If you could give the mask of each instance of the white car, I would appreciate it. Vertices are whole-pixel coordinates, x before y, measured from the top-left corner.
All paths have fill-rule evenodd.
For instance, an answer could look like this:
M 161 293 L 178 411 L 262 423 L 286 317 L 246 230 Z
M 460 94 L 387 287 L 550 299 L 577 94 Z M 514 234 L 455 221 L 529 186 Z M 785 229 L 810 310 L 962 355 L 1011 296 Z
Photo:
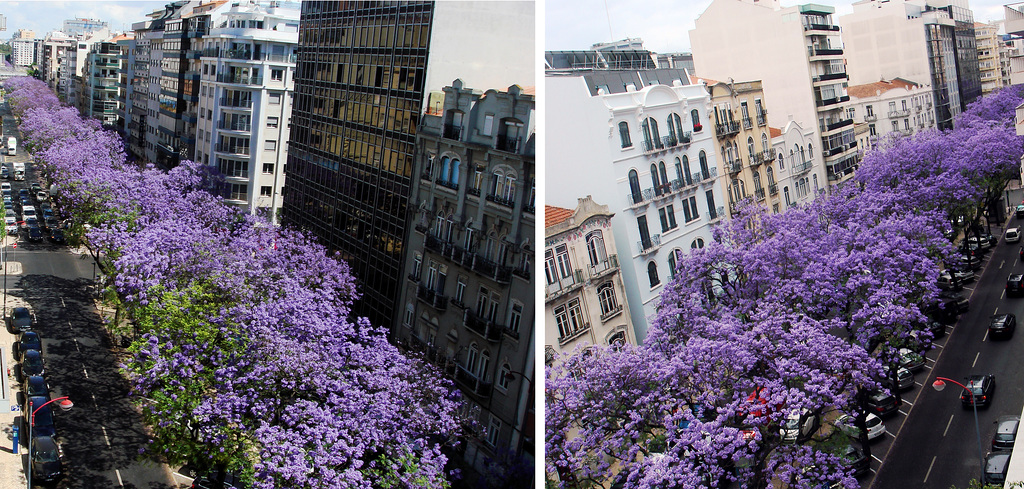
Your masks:
M 36 200 L 39 202 L 43 202 L 47 200 L 48 198 L 48 193 L 44 191 L 38 191 L 35 196 Z
M 4 182 L 0 183 L 0 190 L 4 190 L 11 191 L 12 187 L 11 183 L 7 182 Z
M 1013 243 L 1020 242 L 1021 238 L 1020 230 L 1019 226 L 1014 228 L 1010 228 L 1006 230 L 1004 237 L 1006 243 Z
M 788 417 L 780 432 L 784 443 L 793 443 L 810 439 L 819 428 L 818 418 L 805 409 L 801 410 L 792 412 Z
M 13 223 L 14 224 L 8 223 L 6 225 L 6 232 L 8 236 L 17 236 L 19 229 L 17 222 Z
M 873 440 L 885 434 L 887 429 L 881 419 L 876 415 L 872 413 L 868 413 L 866 419 L 867 434 L 868 440 Z M 845 413 L 836 420 L 835 425 L 850 437 L 859 437 L 859 432 L 856 426 L 856 418 Z

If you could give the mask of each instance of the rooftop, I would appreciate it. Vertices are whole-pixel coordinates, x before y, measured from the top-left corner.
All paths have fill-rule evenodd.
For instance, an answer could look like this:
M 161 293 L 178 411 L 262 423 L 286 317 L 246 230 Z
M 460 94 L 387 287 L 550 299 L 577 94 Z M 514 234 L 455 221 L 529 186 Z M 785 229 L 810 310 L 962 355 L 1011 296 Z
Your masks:
M 574 214 L 575 210 L 547 205 L 545 207 L 545 226 L 546 228 L 563 222 L 570 218 Z
M 848 87 L 847 91 L 849 96 L 859 98 L 866 98 L 880 95 L 890 90 L 901 88 L 908 90 L 913 90 L 921 85 L 900 78 L 896 78 L 890 81 L 883 80 L 876 82 Z

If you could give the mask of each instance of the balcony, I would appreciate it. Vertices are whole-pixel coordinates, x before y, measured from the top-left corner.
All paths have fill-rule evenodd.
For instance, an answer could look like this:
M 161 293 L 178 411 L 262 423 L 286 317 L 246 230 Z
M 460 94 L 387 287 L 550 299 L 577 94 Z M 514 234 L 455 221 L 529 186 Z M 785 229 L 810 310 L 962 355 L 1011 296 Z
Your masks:
M 836 122 L 831 123 L 822 125 L 820 129 L 822 133 L 833 131 L 847 126 L 853 125 L 854 122 L 853 119 L 843 119 Z
M 627 194 L 627 201 L 630 205 L 630 207 L 636 207 L 652 201 L 655 197 L 655 192 L 653 188 L 648 188 L 636 193 L 631 193 Z
M 547 283 L 545 291 L 546 301 L 551 301 L 581 288 L 583 284 L 583 272 L 577 268 L 568 277 L 562 277 L 560 273 L 556 271 L 555 273 L 557 276 L 554 283 Z
M 724 216 L 725 211 L 724 206 L 718 206 L 717 209 L 709 209 L 709 220 L 713 221 L 717 220 Z
M 249 85 L 262 85 L 263 80 L 262 76 L 247 76 L 225 73 L 219 73 L 216 78 L 216 82 Z
M 497 264 L 496 262 L 486 259 L 482 255 L 474 253 L 466 253 L 463 263 L 465 267 L 468 260 L 468 268 L 499 283 L 506 284 L 511 282 L 512 267 Z
M 877 121 L 877 115 L 871 113 L 864 115 L 864 122 L 873 122 Z
M 198 119 L 197 114 L 194 112 L 187 112 L 182 114 L 182 120 L 191 124 L 193 124 L 197 123 Z
M 839 25 L 823 24 L 810 23 L 804 25 L 803 28 L 805 32 L 810 31 L 820 31 L 835 32 L 839 31 Z
M 640 255 L 645 255 L 653 252 L 660 248 L 660 234 L 655 234 L 647 240 L 643 240 L 637 241 L 637 247 L 639 251 Z
M 504 327 L 495 323 L 495 322 L 479 315 L 471 309 L 467 309 L 464 313 L 464 326 L 471 331 L 485 339 L 492 342 L 497 342 L 501 340 Z
M 758 202 L 759 201 L 764 201 L 766 197 L 765 191 L 766 190 L 762 188 L 758 188 L 754 190 L 754 195 Z
M 217 127 L 222 130 L 238 131 L 249 132 L 251 131 L 251 122 L 232 122 L 223 120 L 219 122 Z
M 900 118 L 909 117 L 910 113 L 910 109 L 904 109 L 900 110 L 888 111 L 888 116 L 890 119 L 895 118 Z
M 590 273 L 591 280 L 600 278 L 606 274 L 611 273 L 619 269 L 619 263 L 618 265 L 617 255 L 613 254 L 606 259 L 598 262 L 597 264 L 591 264 Z
M 835 73 L 827 73 L 813 77 L 813 82 L 820 82 L 847 79 L 847 72 L 837 72 Z
M 250 155 L 250 150 L 249 146 L 245 145 L 234 145 L 222 143 L 218 143 L 215 150 L 219 152 L 228 153 L 242 155 Z
M 744 129 L 746 130 L 750 130 L 753 126 L 752 119 L 749 117 L 742 117 L 741 120 Z
M 713 181 L 717 176 L 717 168 L 709 168 L 707 172 L 696 172 L 692 174 L 692 179 L 694 183 L 709 183 Z
M 665 149 L 661 139 L 657 139 L 655 140 L 645 140 L 641 142 L 641 146 L 644 153 L 649 153 L 664 149 Z
M 243 108 L 252 109 L 252 99 L 243 99 L 221 98 L 220 101 L 220 107 Z
M 821 99 L 817 100 L 817 107 L 825 107 L 845 102 L 849 101 L 849 96 L 841 96 L 827 99 Z
M 444 124 L 443 127 L 442 137 L 448 139 L 460 140 L 462 126 L 460 126 L 449 124 Z
M 457 192 L 459 188 L 459 184 L 440 177 L 438 177 L 433 181 L 439 186 L 453 190 Z
M 606 322 L 619 314 L 623 309 L 623 307 L 620 303 L 610 310 L 600 315 L 600 319 L 602 322 Z
M 761 126 L 765 126 L 767 122 L 766 115 L 767 114 L 766 110 L 762 109 L 761 108 L 761 112 L 757 115 L 757 123 L 759 127 Z
M 809 56 L 839 56 L 843 55 L 843 49 L 836 49 L 829 47 L 809 46 L 808 48 Z
M 741 157 L 736 159 L 725 162 L 725 167 L 727 171 L 731 176 L 741 171 L 743 166 Z
M 505 196 L 493 194 L 489 194 L 486 196 L 486 200 L 509 208 L 514 208 L 515 203 L 514 196 Z
M 432 307 L 437 311 L 442 312 L 446 310 L 449 299 L 440 292 L 431 289 L 423 285 L 418 285 L 417 298 L 421 301 Z
M 791 166 L 791 174 L 796 175 L 809 171 L 812 165 L 812 160 L 808 160 L 801 163 L 798 163 Z
M 459 364 L 456 368 L 455 379 L 462 390 L 484 398 L 490 397 L 493 389 L 493 384 L 479 379 Z
M 439 238 L 428 234 L 425 238 L 424 245 L 425 249 L 440 254 L 443 248 L 442 243 Z
M 665 148 L 670 148 L 674 147 L 678 144 L 678 140 L 674 135 L 671 135 L 662 137 L 662 143 Z
M 516 153 L 520 147 L 521 139 L 520 137 L 511 137 L 499 135 L 496 142 L 496 149 L 507 152 Z
M 774 196 L 778 194 L 778 184 L 772 184 L 768 185 L 769 195 Z
M 715 125 L 716 129 L 716 136 L 722 137 L 734 135 L 739 133 L 740 127 L 740 123 L 733 121 L 727 121 L 723 123 L 719 123 Z

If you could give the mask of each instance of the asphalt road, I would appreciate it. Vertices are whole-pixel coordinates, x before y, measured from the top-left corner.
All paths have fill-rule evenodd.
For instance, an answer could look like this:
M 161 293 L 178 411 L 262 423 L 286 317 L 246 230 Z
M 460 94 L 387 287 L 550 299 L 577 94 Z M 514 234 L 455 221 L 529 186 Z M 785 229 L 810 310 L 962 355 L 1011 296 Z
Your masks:
M 48 242 L 30 243 L 21 235 L 16 249 L 7 247 L 8 261 L 21 263 L 22 274 L 6 277 L 3 301 L 6 310 L 15 305 L 28 305 L 36 317 L 36 328 L 43 340 L 46 377 L 53 397 L 69 396 L 75 407 L 67 412 L 57 412 L 55 418 L 59 442 L 63 448 L 65 477 L 55 487 L 88 489 L 103 488 L 177 489 L 189 480 L 175 478 L 168 466 L 140 459 L 140 449 L 147 444 L 147 436 L 140 416 L 127 400 L 128 387 L 118 371 L 119 359 L 115 357 L 93 298 L 94 268 L 90 257 Z M 29 163 L 26 181 L 12 182 L 14 193 L 38 180 L 34 170 Z M 4 161 L 28 161 L 29 157 L 19 143 L 18 155 L 3 157 Z M 8 115 L 3 122 L 4 135 L 17 134 Z M 22 450 L 22 464 L 27 463 L 27 450 Z M 22 433 L 22 446 L 27 439 L 27 433 Z M 5 103 L 0 113 L 8 114 Z M 21 393 L 14 402 L 21 404 Z M 21 415 L 15 421 L 21 425 Z
M 1007 414 L 1019 415 L 1024 404 L 1024 385 L 1021 381 L 1024 356 L 1020 355 L 1019 343 L 1024 342 L 1024 332 L 1017 332 L 1007 341 L 992 341 L 986 336 L 990 315 L 1011 312 L 1024 321 L 1024 298 L 1005 298 L 1006 277 L 1013 271 L 1024 273 L 1024 267 L 1019 258 L 1020 244 L 1008 244 L 1002 241 L 1002 228 L 994 228 L 992 233 L 1000 237 L 1000 243 L 987 254 L 979 280 L 966 286 L 963 293 L 970 297 L 970 311 L 963 314 L 944 340 L 937 343 L 937 347 L 927 354 L 928 362 L 925 370 L 916 374 L 914 389 L 905 393 L 904 415 L 886 422 L 887 429 L 898 436 L 885 451 L 876 451 L 875 455 L 882 461 L 873 480 L 865 480 L 864 488 L 965 488 L 971 480 L 981 478 L 981 464 L 973 409 L 963 409 L 959 400 L 960 388 L 950 384 L 940 393 L 930 387 L 936 376 L 948 377 L 961 382 L 969 375 L 993 373 L 997 379 L 991 407 L 978 408 L 977 415 L 980 431 L 982 456 L 988 453 L 997 417 Z M 1009 227 L 1024 225 L 1024 221 L 1011 218 Z

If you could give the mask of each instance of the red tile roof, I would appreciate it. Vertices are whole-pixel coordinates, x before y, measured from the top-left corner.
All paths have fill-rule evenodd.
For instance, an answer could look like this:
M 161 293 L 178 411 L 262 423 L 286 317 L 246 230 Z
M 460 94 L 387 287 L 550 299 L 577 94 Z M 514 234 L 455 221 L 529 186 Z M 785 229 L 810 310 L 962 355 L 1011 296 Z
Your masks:
M 770 138 L 774 138 L 782 135 L 782 130 L 778 128 L 772 127 L 769 126 L 769 134 Z
M 563 208 L 547 205 L 545 205 L 545 229 L 571 218 L 575 211 L 570 209 Z
M 848 93 L 851 97 L 864 98 L 872 97 L 896 88 L 904 88 L 910 91 L 920 85 L 898 78 L 888 81 L 883 80 L 878 82 L 848 87 Z

